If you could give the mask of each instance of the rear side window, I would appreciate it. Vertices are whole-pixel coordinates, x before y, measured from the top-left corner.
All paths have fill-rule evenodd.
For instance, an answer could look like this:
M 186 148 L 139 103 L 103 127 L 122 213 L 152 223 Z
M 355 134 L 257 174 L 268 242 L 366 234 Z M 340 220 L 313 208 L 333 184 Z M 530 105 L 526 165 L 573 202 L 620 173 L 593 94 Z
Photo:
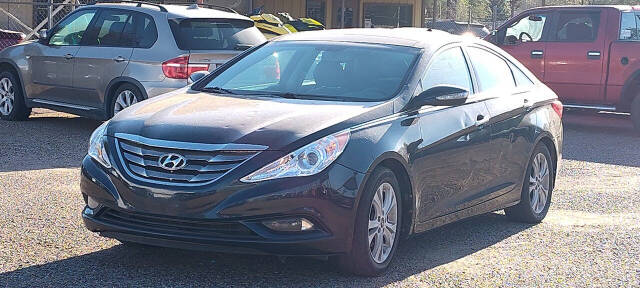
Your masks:
M 127 47 L 146 48 L 150 48 L 156 41 L 158 35 L 156 25 L 152 17 L 146 14 L 135 12 L 129 19 L 125 27 L 122 38 L 122 44 Z
M 254 26 L 253 22 L 242 20 L 218 19 L 171 19 L 169 22 L 173 35 L 179 48 L 183 50 L 243 50 L 250 46 L 258 45 L 265 41 L 264 37 Z
M 640 14 L 630 13 L 622 13 L 621 26 L 619 38 L 621 40 L 640 40 L 640 29 L 639 31 Z
M 472 47 L 468 47 L 468 52 L 479 86 L 481 92 L 494 91 L 509 91 L 515 87 L 514 79 L 510 68 L 507 63 L 501 58 L 492 53 L 480 48 Z
M 514 65 L 510 63 L 509 64 L 509 65 L 512 71 L 516 84 L 517 87 L 524 87 L 533 86 L 534 82 L 528 77 L 518 68 Z
M 555 31 L 555 40 L 563 42 L 590 42 L 596 40 L 600 20 L 600 16 L 598 12 L 586 12 L 575 13 L 561 13 L 558 18 L 558 24 Z

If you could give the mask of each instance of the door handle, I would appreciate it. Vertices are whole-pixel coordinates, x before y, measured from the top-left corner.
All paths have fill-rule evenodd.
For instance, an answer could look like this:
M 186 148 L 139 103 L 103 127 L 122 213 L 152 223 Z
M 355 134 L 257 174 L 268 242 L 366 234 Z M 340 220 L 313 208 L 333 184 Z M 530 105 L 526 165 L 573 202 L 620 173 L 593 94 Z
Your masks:
M 71 54 L 67 54 L 63 56 L 65 57 L 64 58 L 68 60 L 73 59 L 73 55 Z
M 126 60 L 125 58 L 121 56 L 118 56 L 114 58 L 114 61 L 117 62 L 122 62 Z
M 544 53 L 543 50 L 532 50 L 531 53 L 531 58 L 538 59 L 543 58 Z
M 476 120 L 476 125 L 479 126 L 483 125 L 489 121 L 490 117 L 485 116 L 481 114 L 478 114 Z
M 601 55 L 601 52 L 599 51 L 588 51 L 587 54 L 587 58 L 590 59 L 600 59 Z

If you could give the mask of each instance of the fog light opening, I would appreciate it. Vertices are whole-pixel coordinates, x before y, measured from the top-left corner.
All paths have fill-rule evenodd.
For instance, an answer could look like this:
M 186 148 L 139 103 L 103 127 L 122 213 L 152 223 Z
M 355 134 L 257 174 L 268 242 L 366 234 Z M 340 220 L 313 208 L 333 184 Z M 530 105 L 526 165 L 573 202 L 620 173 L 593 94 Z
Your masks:
M 303 232 L 310 231 L 314 230 L 314 224 L 309 220 L 305 218 L 289 218 L 287 219 L 283 219 L 271 220 L 263 221 L 262 224 L 271 230 L 279 232 Z

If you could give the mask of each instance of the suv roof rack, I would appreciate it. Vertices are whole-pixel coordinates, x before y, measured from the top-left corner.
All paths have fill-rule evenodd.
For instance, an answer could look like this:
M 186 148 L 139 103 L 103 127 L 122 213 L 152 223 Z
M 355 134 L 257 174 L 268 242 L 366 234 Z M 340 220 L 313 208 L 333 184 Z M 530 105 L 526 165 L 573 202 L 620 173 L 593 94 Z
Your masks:
M 88 5 L 91 5 L 103 3 L 107 4 L 110 3 L 110 4 L 125 3 L 137 4 L 136 7 L 142 7 L 142 5 L 148 5 L 153 6 L 159 8 L 161 12 L 168 12 L 166 8 L 161 5 L 163 4 L 158 4 L 154 3 L 141 1 L 125 0 L 97 0 L 92 2 Z
M 219 5 L 203 3 L 183 2 L 169 2 L 168 5 L 187 5 L 196 7 L 200 7 L 218 10 L 232 13 L 239 14 L 237 11 L 229 7 Z

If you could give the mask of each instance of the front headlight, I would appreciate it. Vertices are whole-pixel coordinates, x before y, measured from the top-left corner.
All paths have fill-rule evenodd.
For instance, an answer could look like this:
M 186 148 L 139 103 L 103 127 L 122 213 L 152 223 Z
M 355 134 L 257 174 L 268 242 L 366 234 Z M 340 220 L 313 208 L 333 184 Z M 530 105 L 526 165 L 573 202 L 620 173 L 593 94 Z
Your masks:
M 90 138 L 89 146 L 88 155 L 101 164 L 107 168 L 111 168 L 111 164 L 107 155 L 105 146 L 106 138 L 105 133 L 106 135 L 106 129 L 109 122 L 110 121 L 106 121 L 95 130 L 92 134 Z
M 281 178 L 313 175 L 319 173 L 335 161 L 344 150 L 350 138 L 350 131 L 343 131 L 338 133 L 330 135 L 311 143 L 271 163 L 241 179 L 242 182 L 250 183 Z

